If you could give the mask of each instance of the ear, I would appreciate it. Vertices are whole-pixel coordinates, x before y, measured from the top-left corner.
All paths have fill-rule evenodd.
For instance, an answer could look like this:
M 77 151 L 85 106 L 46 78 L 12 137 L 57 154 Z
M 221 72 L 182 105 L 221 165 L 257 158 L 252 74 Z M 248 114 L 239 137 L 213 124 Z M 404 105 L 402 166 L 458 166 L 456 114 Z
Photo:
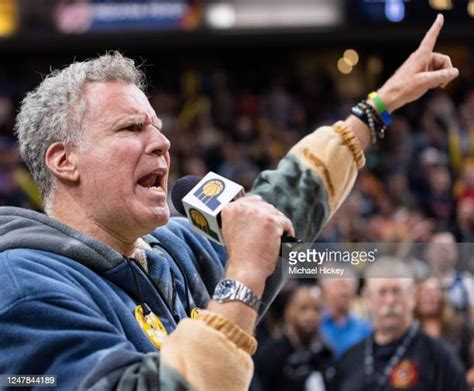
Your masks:
M 54 176 L 65 181 L 76 182 L 79 180 L 79 173 L 74 153 L 71 147 L 67 146 L 62 142 L 55 142 L 48 147 L 45 156 L 45 161 L 47 166 Z

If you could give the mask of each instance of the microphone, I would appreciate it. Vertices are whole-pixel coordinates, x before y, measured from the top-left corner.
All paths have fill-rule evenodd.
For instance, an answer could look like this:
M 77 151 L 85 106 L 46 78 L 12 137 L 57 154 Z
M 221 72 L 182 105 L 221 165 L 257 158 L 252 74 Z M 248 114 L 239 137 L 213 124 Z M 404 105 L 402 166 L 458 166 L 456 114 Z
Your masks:
M 220 213 L 225 205 L 241 197 L 245 194 L 242 186 L 232 181 L 213 172 L 210 172 L 203 178 L 191 175 L 180 178 L 175 184 L 172 190 L 172 202 L 176 210 L 182 215 L 187 216 L 191 223 L 193 229 L 219 244 L 224 245 L 224 240 L 221 231 L 221 218 Z M 302 243 L 302 241 L 285 233 L 282 235 L 282 243 Z
M 185 196 L 200 182 L 202 178 L 198 176 L 194 175 L 188 175 L 177 180 L 174 185 L 171 193 L 172 203 L 177 212 L 184 216 L 186 216 L 185 208 L 182 201 Z
M 242 186 L 232 181 L 213 172 L 210 172 L 202 178 L 195 176 L 187 176 L 180 179 L 175 183 L 172 192 L 172 201 L 175 208 L 179 213 L 186 216 L 192 224 L 192 228 L 196 231 L 219 244 L 224 245 L 224 239 L 221 230 L 221 222 L 220 213 L 224 206 L 235 199 L 239 198 L 245 194 L 244 190 Z

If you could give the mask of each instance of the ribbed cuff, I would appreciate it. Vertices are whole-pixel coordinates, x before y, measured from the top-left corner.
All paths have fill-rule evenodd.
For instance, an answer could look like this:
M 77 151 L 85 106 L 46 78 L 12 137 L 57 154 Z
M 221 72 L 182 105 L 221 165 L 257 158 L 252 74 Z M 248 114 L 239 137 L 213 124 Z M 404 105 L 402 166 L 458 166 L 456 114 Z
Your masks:
M 365 157 L 361 147 L 359 141 L 351 129 L 347 126 L 345 122 L 339 121 L 332 125 L 333 129 L 340 135 L 342 139 L 344 144 L 348 147 L 351 152 L 356 163 L 358 169 L 362 168 L 365 164 Z
M 200 310 L 199 313 L 198 319 L 205 322 L 209 326 L 221 332 L 239 348 L 251 355 L 253 355 L 257 348 L 257 342 L 255 338 L 250 335 L 237 325 L 229 320 L 228 320 L 217 314 L 206 310 Z

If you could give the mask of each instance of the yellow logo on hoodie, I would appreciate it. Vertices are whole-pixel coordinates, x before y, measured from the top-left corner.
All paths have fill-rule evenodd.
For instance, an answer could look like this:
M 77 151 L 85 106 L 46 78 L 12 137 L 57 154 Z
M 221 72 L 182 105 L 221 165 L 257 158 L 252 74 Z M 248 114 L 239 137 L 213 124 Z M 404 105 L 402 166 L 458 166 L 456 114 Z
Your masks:
M 152 343 L 156 348 L 160 349 L 164 341 L 168 335 L 166 330 L 159 318 L 151 311 L 147 304 L 144 304 L 145 308 L 141 305 L 137 306 L 134 311 L 134 315 L 138 323 L 145 334 Z

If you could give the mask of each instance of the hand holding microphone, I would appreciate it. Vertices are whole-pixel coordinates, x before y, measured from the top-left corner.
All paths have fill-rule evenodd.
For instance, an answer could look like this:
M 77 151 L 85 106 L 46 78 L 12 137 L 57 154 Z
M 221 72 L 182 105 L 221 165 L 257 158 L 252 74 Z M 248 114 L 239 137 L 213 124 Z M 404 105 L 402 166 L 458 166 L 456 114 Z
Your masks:
M 222 222 L 221 212 L 225 205 L 238 199 L 244 196 L 244 192 L 243 187 L 228 179 L 210 171 L 204 178 L 192 175 L 186 176 L 178 180 L 175 184 L 172 191 L 172 201 L 175 208 L 182 215 L 187 216 L 193 225 L 193 228 L 208 238 L 221 244 L 225 245 L 221 232 Z M 290 232 L 285 231 L 281 238 L 281 243 L 302 243 L 300 239 L 295 238 Z
M 294 238 L 295 233 L 291 221 L 280 211 L 257 195 L 243 196 L 243 187 L 225 178 L 211 172 L 203 178 L 192 176 L 182 178 L 175 185 L 172 192 L 172 200 L 177 211 L 187 216 L 193 225 L 194 229 L 210 239 L 226 246 L 229 258 L 226 276 L 245 282 L 257 295 L 261 295 L 267 277 L 274 271 L 280 250 L 282 242 L 300 242 Z
M 274 271 L 280 250 L 282 237 L 284 233 L 294 236 L 294 229 L 290 220 L 281 212 L 272 205 L 264 201 L 260 196 L 253 195 L 240 198 L 234 202 L 227 204 L 222 211 L 222 231 L 229 257 L 229 261 L 226 276 L 246 283 L 259 297 L 262 293 L 265 281 Z

